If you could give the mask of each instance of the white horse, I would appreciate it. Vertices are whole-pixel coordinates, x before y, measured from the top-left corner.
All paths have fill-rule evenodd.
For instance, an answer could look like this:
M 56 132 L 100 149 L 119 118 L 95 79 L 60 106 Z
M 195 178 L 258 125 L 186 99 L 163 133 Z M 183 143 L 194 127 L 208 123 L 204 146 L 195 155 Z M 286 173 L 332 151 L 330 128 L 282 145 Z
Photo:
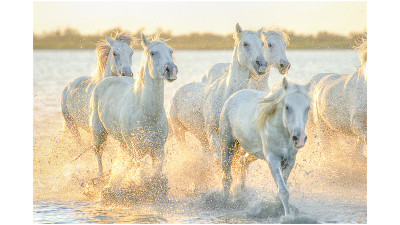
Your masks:
M 107 36 L 105 40 L 97 44 L 96 50 L 97 54 L 97 72 L 93 77 L 89 76 L 85 76 L 79 77 L 69 83 L 64 89 L 61 98 L 61 111 L 64 118 L 64 129 L 70 131 L 76 141 L 81 145 L 82 145 L 78 127 L 90 132 L 89 117 L 89 111 L 90 101 L 93 90 L 97 83 L 107 77 L 116 76 L 127 76 L 131 77 L 133 75 L 131 70 L 132 62 L 132 57 L 133 51 L 131 45 L 133 38 L 132 36 L 126 33 L 116 34 L 115 40 L 113 40 Z
M 249 81 L 248 89 L 252 89 L 264 91 L 269 92 L 269 86 L 268 81 L 271 67 L 276 68 L 283 76 L 287 73 L 291 65 L 288 60 L 286 56 L 286 48 L 289 43 L 289 36 L 283 32 L 271 30 L 267 32 L 262 32 L 262 37 L 264 42 L 263 51 L 264 49 L 264 54 L 269 66 L 264 76 L 257 80 L 253 79 Z M 229 63 L 218 63 L 213 66 L 205 73 L 201 79 L 201 81 L 210 84 L 220 77 L 222 76 L 226 76 L 229 70 Z
M 103 177 L 102 158 L 102 154 L 103 144 L 108 134 L 120 142 L 123 149 L 133 160 L 138 159 L 148 154 L 152 157 L 153 163 L 157 169 L 156 173 L 161 176 L 164 157 L 164 147 L 168 134 L 168 123 L 164 107 L 164 80 L 173 81 L 177 78 L 177 66 L 173 63 L 172 49 L 161 39 L 157 38 L 150 42 L 142 33 L 142 45 L 144 49 L 141 68 L 135 80 L 130 77 L 111 77 L 104 80 L 98 84 L 94 90 L 91 101 L 91 123 L 93 131 L 94 141 L 94 150 L 98 160 L 98 176 Z
M 367 78 L 365 69 L 367 62 L 367 41 L 365 38 L 360 45 L 356 48 L 360 53 L 361 66 L 352 74 L 319 74 L 313 77 L 309 83 L 310 85 L 312 83 L 314 87 L 313 92 L 313 103 L 311 109 L 314 124 L 318 129 L 321 126 L 327 126 L 333 130 L 355 135 L 361 140 L 358 147 L 363 148 L 367 143 Z
M 236 93 L 229 98 L 225 103 L 221 113 L 220 124 L 220 143 L 222 154 L 223 182 L 224 192 L 225 197 L 229 197 L 229 193 L 232 181 L 231 170 L 231 166 L 234 154 L 238 153 L 240 147 L 249 154 L 256 158 L 260 159 L 267 160 L 271 172 L 275 182 L 279 190 L 278 195 L 283 204 L 286 216 L 290 213 L 288 201 L 289 197 L 289 191 L 287 187 L 287 180 L 294 165 L 298 149 L 304 146 L 307 138 L 305 130 L 311 101 L 308 94 L 308 86 L 302 86 L 288 83 L 285 77 L 282 82 L 278 87 L 278 89 L 268 94 L 265 92 L 254 90 L 243 90 Z M 242 172 L 242 188 L 244 184 L 244 172 Z M 241 169 L 246 169 L 247 165 Z
M 219 114 L 226 99 L 235 92 L 246 88 L 251 77 L 262 76 L 267 70 L 268 64 L 263 55 L 262 50 L 263 43 L 261 39 L 261 28 L 258 32 L 243 30 L 238 23 L 234 34 L 235 44 L 234 51 L 230 65 L 228 75 L 221 77 L 211 84 L 207 85 L 202 82 L 196 82 L 190 83 L 178 89 L 171 101 L 169 112 L 169 119 L 175 137 L 180 144 L 185 143 L 185 132 L 188 131 L 194 135 L 205 149 L 209 149 L 210 144 L 214 148 L 214 153 L 219 153 L 218 140 Z

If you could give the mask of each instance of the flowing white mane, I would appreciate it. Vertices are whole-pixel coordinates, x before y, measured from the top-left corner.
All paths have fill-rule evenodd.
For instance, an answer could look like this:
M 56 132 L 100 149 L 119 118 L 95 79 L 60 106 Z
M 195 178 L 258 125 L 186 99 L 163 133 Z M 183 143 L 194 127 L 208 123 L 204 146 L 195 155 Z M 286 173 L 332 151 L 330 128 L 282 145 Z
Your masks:
M 110 44 L 108 43 L 106 39 L 102 39 L 104 40 L 99 41 L 96 47 L 97 64 L 96 65 L 97 69 L 95 74 L 94 77 L 96 80 L 101 80 L 104 76 L 105 71 L 108 58 L 111 48 Z M 123 32 L 124 33 L 116 33 L 114 39 L 117 41 L 125 42 L 126 43 L 130 46 L 136 44 L 136 41 L 131 34 Z
M 357 43 L 357 45 L 353 47 L 359 54 L 359 58 L 362 66 L 364 66 L 367 61 L 367 41 L 366 37 L 364 38 L 362 38 L 361 43 Z
M 286 97 L 287 96 L 294 93 L 300 93 L 304 95 L 308 98 L 311 99 L 308 93 L 308 92 L 307 88 L 301 85 L 292 84 L 288 84 L 287 88 L 286 89 L 281 86 L 281 84 L 277 84 L 266 97 L 259 101 L 259 106 L 258 104 L 259 111 L 259 115 L 257 119 L 257 124 L 259 129 L 263 129 L 265 127 L 266 121 L 276 110 L 279 105 L 279 104 L 283 103 L 283 101 Z

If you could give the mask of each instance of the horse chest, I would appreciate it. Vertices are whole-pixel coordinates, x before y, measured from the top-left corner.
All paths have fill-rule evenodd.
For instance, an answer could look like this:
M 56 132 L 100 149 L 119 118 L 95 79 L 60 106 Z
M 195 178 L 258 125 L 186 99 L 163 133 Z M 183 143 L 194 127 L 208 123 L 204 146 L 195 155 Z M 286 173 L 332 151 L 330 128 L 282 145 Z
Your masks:
M 279 136 L 273 135 L 269 137 L 268 136 L 265 145 L 266 145 L 266 149 L 265 149 L 267 154 L 271 154 L 271 153 L 278 157 L 282 159 L 282 161 L 286 161 L 291 159 L 297 155 L 298 149 L 296 149 L 293 145 L 293 144 L 288 138 L 284 136 Z

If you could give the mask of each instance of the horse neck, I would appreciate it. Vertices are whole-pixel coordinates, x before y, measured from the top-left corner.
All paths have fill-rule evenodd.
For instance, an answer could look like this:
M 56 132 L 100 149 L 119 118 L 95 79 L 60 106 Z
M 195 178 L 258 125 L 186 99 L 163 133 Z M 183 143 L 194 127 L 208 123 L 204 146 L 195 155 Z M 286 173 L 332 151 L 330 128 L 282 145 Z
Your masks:
M 266 72 L 262 77 L 262 78 L 258 80 L 250 79 L 247 87 L 248 89 L 252 89 L 257 90 L 268 92 L 270 91 L 268 80 L 269 80 L 270 68 L 271 67 L 268 67 Z
M 289 136 L 289 133 L 283 122 L 283 117 L 282 119 L 283 111 L 283 107 L 279 106 L 278 106 L 275 112 L 271 115 L 270 116 L 267 121 L 267 130 L 270 132 L 274 132 L 274 133 L 284 137 Z M 277 103 L 280 104 L 282 103 Z
M 230 96 L 234 93 L 247 87 L 249 80 L 249 75 L 250 71 L 246 68 L 240 65 L 238 60 L 237 53 L 238 51 L 236 46 L 234 52 L 230 65 L 228 74 L 226 80 L 226 89 L 225 93 L 226 97 Z
M 149 114 L 153 115 L 157 112 L 161 112 L 163 110 L 164 98 L 164 80 L 158 79 L 154 79 L 151 77 L 149 67 L 147 62 L 144 67 L 140 71 L 144 73 L 141 80 L 136 82 L 141 82 L 136 84 L 134 90 L 134 94 L 139 100 L 139 104 L 142 108 L 145 114 Z

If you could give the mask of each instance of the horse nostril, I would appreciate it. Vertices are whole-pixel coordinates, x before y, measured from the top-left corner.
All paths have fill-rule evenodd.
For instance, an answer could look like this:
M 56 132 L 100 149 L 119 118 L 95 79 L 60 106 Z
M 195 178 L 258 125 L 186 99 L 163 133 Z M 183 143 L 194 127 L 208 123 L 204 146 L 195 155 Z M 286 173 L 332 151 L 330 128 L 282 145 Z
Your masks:
M 304 141 L 305 143 L 307 140 L 307 136 L 305 136 Z
M 256 63 L 259 67 L 260 66 L 262 65 L 260 61 L 258 60 L 257 59 Z
M 170 71 L 169 67 L 166 67 L 166 72 L 169 73 Z
M 280 67 L 283 68 L 285 67 L 284 64 L 280 64 Z
M 292 140 L 293 138 L 293 142 L 294 140 L 295 142 L 299 139 L 298 138 L 297 136 L 293 136 Z

